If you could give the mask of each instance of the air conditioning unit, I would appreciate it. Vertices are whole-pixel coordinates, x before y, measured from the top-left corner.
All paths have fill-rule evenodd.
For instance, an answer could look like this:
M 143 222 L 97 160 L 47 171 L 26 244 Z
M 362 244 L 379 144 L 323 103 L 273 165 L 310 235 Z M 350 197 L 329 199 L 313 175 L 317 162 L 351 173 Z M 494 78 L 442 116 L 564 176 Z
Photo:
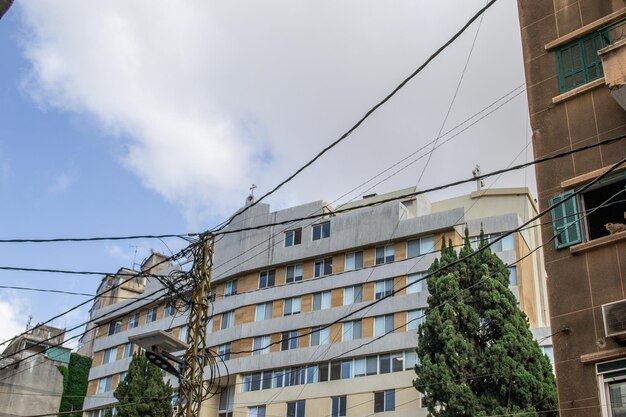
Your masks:
M 606 337 L 611 337 L 626 341 L 626 299 L 619 301 L 602 305 L 602 310 Z

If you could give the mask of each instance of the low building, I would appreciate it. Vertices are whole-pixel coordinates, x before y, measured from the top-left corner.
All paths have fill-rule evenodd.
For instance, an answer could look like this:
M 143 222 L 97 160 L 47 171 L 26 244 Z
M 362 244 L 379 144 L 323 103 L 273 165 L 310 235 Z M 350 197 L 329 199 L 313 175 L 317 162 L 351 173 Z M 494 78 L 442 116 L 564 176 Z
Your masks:
M 63 377 L 58 367 L 67 365 L 70 360 L 71 349 L 62 347 L 64 340 L 65 330 L 47 326 L 38 326 L 12 341 L 6 348 L 0 356 L 0 412 L 0 416 L 7 417 L 53 413 L 58 412 L 63 391 Z
M 427 415 L 421 407 L 419 393 L 412 387 L 413 367 L 416 361 L 417 329 L 427 303 L 428 292 L 425 283 L 419 281 L 438 254 L 443 238 L 461 246 L 466 227 L 475 241 L 482 227 L 489 240 L 517 228 L 538 212 L 533 199 L 526 188 L 486 190 L 434 203 L 410 188 L 333 208 L 321 201 L 272 212 L 268 204 L 258 204 L 236 217 L 227 231 L 236 231 L 245 226 L 248 230 L 224 235 L 216 242 L 212 280 L 214 293 L 213 317 L 207 325 L 208 344 L 226 360 L 219 383 L 226 391 L 204 402 L 202 415 L 219 417 L 277 415 L 300 417 L 356 415 L 395 411 L 395 415 Z M 174 336 L 186 340 L 186 318 L 165 304 L 146 300 L 142 306 L 130 305 L 110 315 L 113 305 L 99 309 L 95 320 L 100 329 L 94 343 L 94 360 L 85 407 L 88 417 L 101 417 L 103 407 L 116 403 L 112 393 L 125 374 L 134 348 L 127 340 L 131 336 L 159 329 L 171 331 Z M 541 245 L 537 227 L 529 227 L 498 242 L 493 249 L 510 268 L 510 286 L 547 352 L 550 348 L 542 254 L 532 250 Z M 394 290 L 412 284 L 390 298 L 324 330 L 324 326 Z M 144 294 L 160 294 L 160 283 L 149 279 Z M 254 227 L 286 221 L 289 226 Z M 314 215 L 324 216 L 310 221 L 295 220 Z

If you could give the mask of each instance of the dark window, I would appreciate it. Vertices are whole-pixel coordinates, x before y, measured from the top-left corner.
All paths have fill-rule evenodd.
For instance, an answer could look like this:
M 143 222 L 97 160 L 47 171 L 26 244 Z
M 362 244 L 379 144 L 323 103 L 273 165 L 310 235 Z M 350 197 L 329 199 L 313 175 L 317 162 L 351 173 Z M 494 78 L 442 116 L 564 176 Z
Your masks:
M 381 374 L 390 373 L 391 371 L 391 359 L 389 354 L 384 354 L 379 356 L 379 373 Z
M 259 288 L 263 288 L 272 287 L 275 285 L 275 270 L 267 270 L 269 271 L 264 271 L 260 272 L 259 284 Z
M 303 265 L 301 264 L 297 264 L 299 265 L 295 265 L 287 266 L 286 271 L 286 282 L 288 283 L 301 281 L 303 278 Z
M 319 380 L 320 382 L 324 382 L 328 381 L 329 375 L 329 370 L 328 363 L 326 362 L 324 363 L 319 364 Z
M 332 274 L 332 257 L 327 257 L 329 258 L 323 258 L 325 259 L 315 261 L 314 276 L 317 277 L 328 275 Z
M 288 247 L 301 244 L 301 233 L 302 229 L 301 228 L 297 228 L 297 229 L 286 231 L 285 234 L 284 243 L 285 241 L 285 247 Z
M 563 93 L 594 80 L 603 77 L 603 69 L 601 60 L 596 52 L 608 44 L 608 31 L 602 30 L 590 34 L 575 40 L 563 46 L 557 50 L 557 59 L 558 77 L 560 92 Z
M 300 401 L 292 402 L 288 402 L 287 405 L 287 417 L 304 417 L 305 413 L 305 400 L 298 400 Z
M 346 254 L 345 259 L 345 270 L 348 271 L 359 269 L 363 268 L 363 252 L 361 251 Z
M 377 281 L 376 284 L 375 298 L 377 300 L 386 296 L 392 295 L 394 287 L 394 279 L 385 279 L 387 280 Z
M 328 221 L 326 222 L 325 222 L 313 225 L 313 229 L 312 240 L 319 240 L 324 238 L 328 238 L 330 235 L 330 222 Z
M 227 297 L 232 296 L 237 294 L 237 280 L 231 280 L 225 284 L 224 296 Z
M 255 373 L 251 375 L 251 379 L 250 388 L 251 391 L 255 391 L 260 390 L 261 386 L 262 374 L 260 371 L 259 373 Z
M 366 375 L 375 375 L 377 374 L 377 370 L 378 360 L 377 356 L 368 356 L 366 359 Z
M 332 405 L 331 408 L 331 417 L 346 417 L 346 408 L 347 398 L 344 394 L 344 396 L 335 396 L 331 398 Z
M 331 366 L 330 379 L 333 380 L 337 380 L 341 379 L 341 361 L 334 361 L 336 362 L 331 362 Z
M 374 395 L 374 412 L 380 412 L 395 411 L 395 390 L 385 390 L 387 391 L 375 392 Z
M 281 350 L 285 351 L 286 350 L 296 349 L 298 344 L 298 331 L 296 330 L 297 331 L 284 332 L 282 333 Z
M 395 256 L 395 249 L 393 244 L 384 246 L 376 247 L 376 265 L 394 262 Z
M 119 333 L 121 331 L 122 321 L 120 320 L 119 320 L 109 323 L 109 327 L 108 334 L 110 337 L 111 335 Z

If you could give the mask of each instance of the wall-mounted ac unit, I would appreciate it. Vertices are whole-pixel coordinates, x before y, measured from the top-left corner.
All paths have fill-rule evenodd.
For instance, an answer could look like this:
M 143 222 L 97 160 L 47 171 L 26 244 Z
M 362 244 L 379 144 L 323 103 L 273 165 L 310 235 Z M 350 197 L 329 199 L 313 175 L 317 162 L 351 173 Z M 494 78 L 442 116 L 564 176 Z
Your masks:
M 619 301 L 602 305 L 602 310 L 606 337 L 613 337 L 621 339 L 626 339 L 626 299 Z

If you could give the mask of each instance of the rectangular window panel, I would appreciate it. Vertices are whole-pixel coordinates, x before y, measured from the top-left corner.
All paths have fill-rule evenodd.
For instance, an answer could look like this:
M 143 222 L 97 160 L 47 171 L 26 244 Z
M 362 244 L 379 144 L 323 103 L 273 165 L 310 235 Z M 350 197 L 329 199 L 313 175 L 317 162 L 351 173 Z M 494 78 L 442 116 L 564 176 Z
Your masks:
M 425 280 L 423 279 L 424 273 L 416 273 L 408 276 L 407 281 L 407 293 L 411 294 L 412 293 L 419 293 L 423 291 L 425 287 Z
M 415 366 L 417 363 L 417 353 L 413 350 L 414 351 L 409 351 L 405 352 L 405 370 L 413 370 Z
M 407 331 L 417 331 L 420 325 L 424 322 L 425 318 L 425 309 L 417 309 L 407 312 Z
M 292 402 L 288 402 L 287 405 L 287 417 L 304 417 L 305 413 L 305 400 L 298 400 L 300 401 Z
M 303 267 L 302 263 L 297 265 L 292 265 L 287 267 L 286 270 L 286 282 L 288 283 L 301 281 L 303 278 Z
M 549 201 L 550 206 L 556 205 L 551 211 L 554 233 L 558 235 L 555 240 L 557 249 L 565 248 L 574 244 L 582 242 L 580 223 L 578 219 L 578 213 L 576 197 L 571 197 L 574 191 L 571 190 L 554 197 Z
M 331 362 L 330 369 L 330 380 L 337 380 L 341 379 L 341 361 L 334 361 L 336 362 Z
M 258 304 L 256 307 L 256 321 L 261 321 L 271 319 L 273 316 L 273 303 L 271 302 L 266 302 L 268 303 Z
M 394 262 L 395 258 L 395 248 L 393 244 L 377 247 L 375 251 L 376 253 L 376 265 Z
M 379 299 L 392 294 L 394 287 L 394 279 L 386 279 L 388 280 L 377 281 L 376 284 L 375 299 Z
M 313 225 L 312 229 L 312 239 L 313 241 L 322 239 L 327 238 L 330 236 L 330 223 L 329 221 Z
M 407 241 L 407 258 L 410 258 L 426 254 L 434 251 L 435 241 L 433 236 L 426 236 L 424 237 Z
M 233 326 L 234 322 L 234 311 L 231 310 L 222 314 L 221 325 L 221 330 L 227 329 Z
M 597 51 L 608 44 L 609 36 L 609 32 L 606 29 L 597 31 L 578 39 L 574 40 L 563 46 L 557 52 L 557 70 L 560 92 L 563 93 L 590 82 L 603 76 L 603 69 L 601 60 L 598 55 Z
M 139 315 L 138 313 L 133 315 L 129 318 L 128 327 L 128 329 L 136 328 L 138 325 L 139 319 Z
M 362 377 L 366 375 L 366 362 L 365 358 L 359 358 L 354 360 L 354 376 L 357 377 Z
M 230 343 L 226 343 L 219 346 L 218 347 L 218 353 L 223 360 L 228 360 L 230 359 L 231 345 Z
M 517 267 L 513 266 L 508 268 L 509 272 L 509 285 L 512 286 L 517 286 L 518 284 L 518 280 Z
M 156 321 L 157 317 L 157 307 L 153 307 L 148 310 L 146 322 L 149 323 Z
M 384 355 L 379 355 L 379 373 L 381 374 L 390 373 L 391 371 L 391 359 L 389 354 L 382 354 Z
M 378 374 L 378 357 L 376 356 L 368 356 L 366 359 L 366 372 L 367 376 L 374 375 Z
M 331 307 L 331 291 L 324 291 L 326 292 L 317 293 L 313 295 L 313 310 L 316 311 L 326 309 Z
M 301 310 L 301 301 L 300 297 L 296 297 L 292 298 L 286 299 L 284 301 L 284 316 L 299 314 Z
M 262 405 L 264 406 L 261 406 L 249 407 L 248 413 L 248 417 L 265 417 L 266 413 L 266 406 Z
M 354 285 L 356 286 L 348 287 L 344 288 L 344 300 L 343 304 L 348 305 L 362 302 L 362 285 Z
M 344 396 L 337 396 L 331 397 L 331 417 L 346 417 L 346 410 L 347 398 L 344 394 Z
M 345 270 L 350 271 L 363 268 L 363 251 L 357 251 L 359 252 L 354 252 L 346 254 L 345 259 Z
M 124 349 L 123 358 L 128 358 L 132 356 L 133 352 L 133 344 L 131 343 L 127 343 L 126 345 L 125 343 Z
M 320 260 L 315 261 L 314 268 L 314 276 L 317 277 L 328 275 L 332 274 L 332 257 L 328 257 Z
M 401 351 L 400 353 L 395 353 L 390 355 L 391 357 L 391 364 L 392 372 L 400 372 L 404 370 L 403 361 L 404 363 L 404 355 Z
M 319 381 L 321 382 L 325 382 L 329 380 L 329 367 L 327 362 L 323 362 L 325 363 L 321 363 L 318 365 L 319 377 Z
M 285 232 L 284 243 L 285 241 L 285 247 L 288 247 L 301 244 L 301 234 L 302 230 L 303 229 L 299 228 L 298 229 L 290 230 Z
M 284 332 L 282 333 L 281 350 L 285 351 L 286 350 L 296 349 L 298 344 L 298 332 L 299 331 L 295 330 L 294 331 Z
M 254 349 L 253 355 L 257 355 L 266 354 L 270 352 L 270 336 L 268 335 L 262 336 L 254 337 L 253 342 L 253 351 Z
M 352 360 L 345 360 L 341 362 L 341 379 L 348 379 L 352 378 L 352 364 L 353 364 Z
M 267 270 L 269 271 L 264 271 L 260 272 L 259 277 L 259 288 L 264 288 L 273 287 L 275 284 L 275 270 Z
M 232 296 L 237 294 L 237 280 L 233 280 L 229 281 L 225 284 L 224 295 L 226 297 Z

